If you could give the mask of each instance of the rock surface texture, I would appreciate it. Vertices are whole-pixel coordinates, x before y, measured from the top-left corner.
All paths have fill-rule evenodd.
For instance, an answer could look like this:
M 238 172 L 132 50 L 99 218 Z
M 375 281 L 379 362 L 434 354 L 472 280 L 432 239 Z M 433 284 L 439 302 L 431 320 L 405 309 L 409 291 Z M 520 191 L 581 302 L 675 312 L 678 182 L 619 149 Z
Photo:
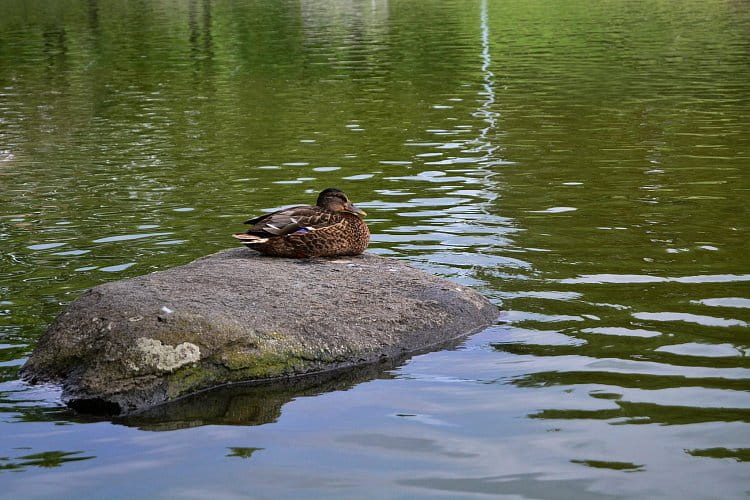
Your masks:
M 426 273 L 397 260 L 366 254 L 355 257 L 303 260 L 263 257 L 246 248 L 227 250 L 169 270 L 101 285 L 85 292 L 60 315 L 43 336 L 21 372 L 26 381 L 62 383 L 64 401 L 83 411 L 129 413 L 205 389 L 236 382 L 277 380 L 378 362 L 445 344 L 492 324 L 498 309 L 473 290 Z

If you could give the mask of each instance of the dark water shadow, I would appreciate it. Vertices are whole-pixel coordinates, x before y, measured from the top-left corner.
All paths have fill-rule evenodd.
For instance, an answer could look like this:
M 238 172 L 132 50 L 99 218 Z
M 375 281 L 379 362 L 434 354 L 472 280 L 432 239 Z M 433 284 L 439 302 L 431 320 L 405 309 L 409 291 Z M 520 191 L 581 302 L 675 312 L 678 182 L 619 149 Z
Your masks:
M 239 383 L 224 386 L 197 393 L 132 414 L 113 418 L 111 422 L 150 431 L 165 431 L 209 425 L 261 425 L 275 422 L 280 416 L 282 408 L 285 404 L 299 397 L 313 396 L 332 391 L 347 390 L 361 383 L 378 378 L 393 378 L 388 372 L 404 362 L 404 359 L 396 361 L 386 361 L 381 363 L 312 375 L 273 383 Z

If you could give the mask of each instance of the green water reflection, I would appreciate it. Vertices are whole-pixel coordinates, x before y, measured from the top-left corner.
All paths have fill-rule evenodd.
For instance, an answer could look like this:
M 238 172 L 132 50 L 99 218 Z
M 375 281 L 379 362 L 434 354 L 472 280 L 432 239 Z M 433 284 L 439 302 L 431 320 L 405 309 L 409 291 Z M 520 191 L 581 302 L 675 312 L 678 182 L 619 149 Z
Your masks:
M 5 470 L 13 470 L 18 471 L 30 467 L 39 467 L 44 468 L 61 467 L 64 463 L 91 459 L 96 458 L 91 456 L 76 456 L 83 452 L 80 451 L 72 452 L 52 451 L 21 456 L 14 460 L 8 457 L 0 457 L 0 471 Z
M 747 255 L 750 181 L 750 5 L 740 0 L 637 1 L 345 0 L 138 1 L 8 0 L 0 3 L 0 453 L 2 494 L 27 497 L 94 496 L 207 497 L 247 495 L 248 480 L 257 496 L 353 497 L 365 490 L 378 497 L 421 497 L 502 494 L 538 498 L 705 497 L 746 495 L 750 362 L 750 262 Z M 501 322 L 455 349 L 422 355 L 387 373 L 288 390 L 216 393 L 136 422 L 91 421 L 66 411 L 54 387 L 30 387 L 17 380 L 18 370 L 46 326 L 82 291 L 96 284 L 164 269 L 233 245 L 230 237 L 250 215 L 289 204 L 310 203 L 322 188 L 340 187 L 370 214 L 371 251 L 411 261 L 419 267 L 481 290 L 503 308 Z

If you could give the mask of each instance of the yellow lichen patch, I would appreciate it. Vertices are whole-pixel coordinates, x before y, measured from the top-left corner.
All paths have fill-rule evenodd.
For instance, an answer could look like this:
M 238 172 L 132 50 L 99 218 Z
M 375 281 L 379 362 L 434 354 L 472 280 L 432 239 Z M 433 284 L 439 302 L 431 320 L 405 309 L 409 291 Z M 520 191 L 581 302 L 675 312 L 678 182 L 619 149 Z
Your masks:
M 198 362 L 201 356 L 199 347 L 189 342 L 184 342 L 175 346 L 166 345 L 158 340 L 146 337 L 136 339 L 135 346 L 128 351 L 125 361 L 126 365 L 133 371 L 141 373 L 163 372 L 171 372 L 186 364 Z

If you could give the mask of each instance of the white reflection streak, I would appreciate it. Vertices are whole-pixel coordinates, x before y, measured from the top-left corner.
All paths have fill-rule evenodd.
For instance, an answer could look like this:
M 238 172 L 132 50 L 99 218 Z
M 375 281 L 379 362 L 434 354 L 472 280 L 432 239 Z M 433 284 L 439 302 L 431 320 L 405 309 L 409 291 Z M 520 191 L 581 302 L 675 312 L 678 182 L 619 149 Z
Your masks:
M 480 19 L 482 51 L 481 55 L 482 63 L 481 70 L 484 75 L 483 94 L 486 97 L 478 111 L 473 115 L 483 119 L 487 124 L 486 128 L 481 129 L 479 138 L 476 140 L 481 142 L 478 150 L 485 150 L 484 160 L 488 160 L 496 149 L 488 138 L 489 132 L 496 127 L 497 118 L 499 114 L 490 110 L 495 102 L 495 85 L 494 74 L 490 68 L 492 64 L 490 50 L 487 0 L 482 0 Z
M 482 0 L 480 12 L 481 66 L 481 71 L 483 75 L 482 90 L 479 95 L 483 97 L 480 107 L 471 115 L 484 121 L 487 125 L 479 130 L 479 136 L 469 142 L 475 146 L 470 151 L 477 152 L 482 154 L 479 160 L 480 169 L 484 172 L 483 181 L 485 196 L 488 202 L 493 200 L 497 195 L 494 189 L 487 189 L 495 184 L 492 180 L 494 172 L 486 168 L 496 163 L 493 156 L 498 147 L 493 144 L 490 138 L 492 132 L 496 127 L 500 114 L 491 110 L 496 100 L 495 83 L 495 75 L 491 69 L 492 63 L 490 48 L 490 37 L 488 7 L 488 0 Z M 487 214 L 487 206 L 482 206 L 483 211 Z
M 495 84 L 495 75 L 491 69 L 492 63 L 490 48 L 490 37 L 488 7 L 488 0 L 481 0 L 480 23 L 481 55 L 481 71 L 483 75 L 482 91 L 478 94 L 483 97 L 480 107 L 471 115 L 484 121 L 487 125 L 480 130 L 479 136 L 470 142 L 476 145 L 470 151 L 483 153 L 478 164 L 483 172 L 483 182 L 485 197 L 488 203 L 497 197 L 496 189 L 489 189 L 496 184 L 492 179 L 494 172 L 487 168 L 495 163 L 493 156 L 498 147 L 493 144 L 490 138 L 490 134 L 496 127 L 499 113 L 491 111 L 496 99 Z M 489 213 L 487 203 L 482 203 L 481 210 L 485 213 Z

